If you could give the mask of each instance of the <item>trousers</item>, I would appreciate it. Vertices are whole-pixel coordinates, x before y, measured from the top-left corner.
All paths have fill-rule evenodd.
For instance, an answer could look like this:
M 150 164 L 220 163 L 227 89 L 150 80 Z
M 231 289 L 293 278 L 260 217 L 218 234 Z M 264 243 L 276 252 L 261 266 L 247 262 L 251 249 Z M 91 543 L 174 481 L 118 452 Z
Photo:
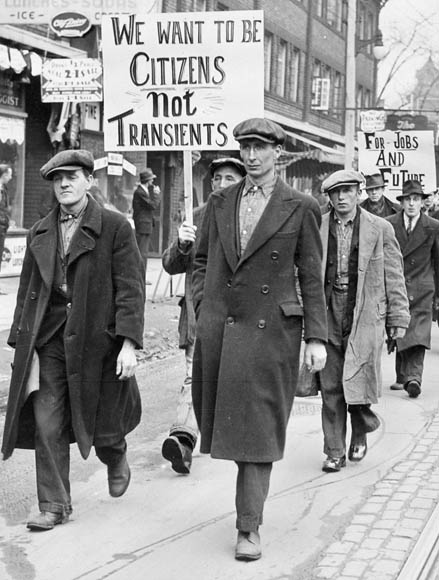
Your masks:
M 35 447 L 37 494 L 40 511 L 49 511 L 55 513 L 70 514 L 72 510 L 69 473 L 70 465 L 71 415 L 65 359 L 63 332 L 58 332 L 43 346 L 38 349 L 40 368 L 40 381 L 39 390 L 33 393 L 33 407 L 36 427 L 35 434 Z M 122 440 L 108 447 L 95 447 L 96 456 L 105 464 L 109 465 L 120 461 L 126 451 L 126 442 L 124 437 Z
M 402 351 L 401 352 L 397 351 L 395 361 L 395 368 L 398 383 L 405 384 L 410 381 L 415 380 L 421 385 L 422 381 L 425 352 L 425 346 L 417 345 Z
M 236 528 L 243 532 L 248 532 L 257 531 L 259 526 L 263 523 L 263 511 L 266 498 L 268 494 L 272 467 L 272 463 L 260 463 L 236 462 L 238 467 L 238 472 L 236 484 L 236 493 L 235 502 L 237 515 L 236 524 Z
M 145 274 L 147 270 L 147 262 L 148 262 L 150 242 L 151 234 L 146 234 L 136 233 L 135 235 L 139 251 L 141 255 L 143 262 Z
M 185 350 L 186 372 L 186 376 L 180 391 L 178 401 L 175 420 L 170 430 L 170 434 L 182 438 L 191 448 L 193 450 L 197 442 L 199 431 L 193 408 L 192 395 L 192 368 L 194 348 L 194 344 L 188 344 Z

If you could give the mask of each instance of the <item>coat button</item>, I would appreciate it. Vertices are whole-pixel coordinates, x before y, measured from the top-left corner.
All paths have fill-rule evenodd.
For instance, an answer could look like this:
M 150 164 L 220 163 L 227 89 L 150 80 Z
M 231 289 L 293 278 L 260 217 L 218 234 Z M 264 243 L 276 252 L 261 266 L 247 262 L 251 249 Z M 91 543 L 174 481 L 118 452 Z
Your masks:
M 226 320 L 226 324 L 230 326 L 234 324 L 235 321 L 233 317 L 232 316 L 228 316 Z
M 72 305 L 71 302 L 69 302 L 66 304 L 66 308 L 68 309 L 71 309 Z
M 263 329 L 266 327 L 266 321 L 262 319 L 258 321 L 258 328 Z
M 272 251 L 271 255 L 271 259 L 274 260 L 278 260 L 279 256 L 279 252 L 277 251 Z
M 31 291 L 30 298 L 31 300 L 35 300 L 37 298 L 37 294 L 34 290 L 32 293 Z
M 232 282 L 233 281 L 229 280 L 227 282 L 227 287 L 230 288 L 231 288 L 232 284 Z
M 410 295 L 409 298 L 410 301 L 413 301 L 414 300 L 414 296 Z
M 261 288 L 261 293 L 264 294 L 268 294 L 270 289 L 268 285 L 263 285 Z

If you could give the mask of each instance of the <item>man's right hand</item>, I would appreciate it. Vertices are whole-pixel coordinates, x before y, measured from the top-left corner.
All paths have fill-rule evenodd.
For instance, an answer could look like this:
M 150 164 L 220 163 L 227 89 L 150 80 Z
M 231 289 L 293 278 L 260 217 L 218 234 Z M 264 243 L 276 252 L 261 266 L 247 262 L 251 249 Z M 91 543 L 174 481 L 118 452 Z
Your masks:
M 195 242 L 197 226 L 188 224 L 188 222 L 184 221 L 179 228 L 178 233 L 178 241 L 180 245 L 186 246 L 190 244 Z

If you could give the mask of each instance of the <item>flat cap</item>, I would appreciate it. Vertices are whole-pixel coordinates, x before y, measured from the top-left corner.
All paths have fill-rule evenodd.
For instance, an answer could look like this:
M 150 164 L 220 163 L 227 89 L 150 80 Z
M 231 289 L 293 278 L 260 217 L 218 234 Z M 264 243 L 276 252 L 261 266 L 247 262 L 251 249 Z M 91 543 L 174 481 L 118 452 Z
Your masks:
M 242 161 L 236 158 L 230 157 L 224 157 L 213 160 L 210 164 L 210 168 L 211 176 L 213 177 L 215 171 L 220 167 L 227 166 L 227 165 L 232 166 L 242 175 L 240 176 L 245 176 L 246 172 L 245 167 Z
M 241 122 L 234 128 L 233 133 L 236 140 L 239 141 L 246 139 L 258 139 L 265 142 L 273 144 L 283 144 L 286 138 L 286 134 L 282 127 L 274 122 L 264 118 L 252 118 Z
M 334 189 L 340 186 L 345 185 L 359 185 L 364 183 L 364 177 L 360 172 L 350 169 L 346 170 L 345 169 L 334 172 L 330 175 L 323 181 L 322 186 L 322 191 L 325 193 L 330 193 Z
M 86 150 L 77 149 L 75 150 L 65 150 L 58 153 L 51 158 L 46 164 L 41 167 L 40 172 L 42 177 L 47 180 L 52 180 L 55 172 L 60 170 L 73 171 L 79 169 L 85 169 L 92 173 L 94 169 L 94 159 L 92 154 Z
M 374 188 L 383 187 L 386 185 L 383 177 L 381 173 L 378 173 L 370 175 L 365 175 L 365 188 L 366 190 Z
M 420 195 L 424 198 L 429 197 L 429 194 L 424 192 L 421 183 L 417 180 L 406 180 L 403 184 L 402 189 L 402 193 L 395 197 L 398 201 L 412 194 Z

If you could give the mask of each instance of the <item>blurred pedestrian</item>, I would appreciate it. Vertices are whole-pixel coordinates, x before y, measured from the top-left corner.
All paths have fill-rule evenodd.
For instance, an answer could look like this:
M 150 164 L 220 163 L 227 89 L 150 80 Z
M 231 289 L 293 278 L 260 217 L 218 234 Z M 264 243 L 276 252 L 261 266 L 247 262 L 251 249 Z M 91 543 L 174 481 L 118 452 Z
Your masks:
M 135 349 L 142 347 L 144 298 L 143 268 L 130 223 L 120 214 L 101 208 L 87 192 L 92 182 L 93 156 L 86 150 L 65 150 L 55 155 L 41 169 L 42 178 L 52 181 L 58 204 L 46 217 L 34 224 L 28 233 L 27 248 L 21 274 L 13 322 L 8 342 L 15 350 L 2 447 L 4 459 L 9 458 L 15 447 L 35 449 L 37 491 L 40 513 L 28 521 L 28 529 L 44 531 L 66 522 L 72 512 L 69 475 L 70 442 L 76 441 L 83 458 L 87 458 L 93 445 L 99 459 L 107 466 L 109 494 L 119 498 L 126 490 L 131 478 L 127 460 L 125 435 L 139 424 L 141 412 L 140 396 L 134 374 L 136 363 Z
M 402 338 L 409 323 L 408 302 L 404 287 L 402 257 L 393 230 L 386 221 L 366 211 L 358 206 L 360 186 L 363 182 L 362 174 L 353 170 L 339 170 L 328 176 L 321 186 L 328 193 L 333 209 L 322 217 L 321 233 L 324 253 L 324 274 L 328 321 L 327 364 L 319 374 L 322 399 L 322 423 L 324 439 L 324 452 L 327 456 L 321 469 L 326 472 L 337 472 L 346 465 L 346 449 L 347 417 L 349 412 L 351 425 L 351 438 L 348 454 L 349 461 L 361 461 L 367 453 L 367 433 L 379 428 L 379 420 L 371 408 L 371 404 L 377 404 L 381 389 L 381 358 L 386 332 L 391 339 Z
M 192 299 L 192 280 L 193 262 L 196 250 L 196 232 L 203 219 L 206 206 L 205 203 L 195 209 L 193 218 L 194 226 L 185 220 L 179 228 L 177 240 L 166 249 L 162 257 L 163 268 L 171 275 L 185 273 L 185 293 L 179 303 L 181 308 L 179 323 L 179 348 L 185 349 L 186 369 L 186 377 L 181 388 L 175 420 L 162 447 L 162 456 L 171 462 L 174 471 L 185 474 L 189 474 L 192 462 L 192 453 L 196 445 L 198 436 L 198 429 L 192 402 L 192 367 L 195 337 L 195 316 Z M 241 180 L 245 174 L 244 164 L 237 158 L 220 158 L 213 161 L 210 165 L 212 191 L 217 191 Z
M 155 225 L 154 211 L 160 207 L 160 187 L 154 184 L 156 176 L 150 168 L 146 168 L 146 170 L 139 173 L 140 182 L 134 191 L 132 204 L 133 208 L 133 218 L 137 243 L 142 257 L 146 275 L 150 243 L 150 239 Z
M 396 382 L 391 385 L 392 390 L 405 390 L 412 399 L 420 396 L 421 390 L 425 350 L 431 348 L 432 305 L 436 311 L 439 306 L 439 222 L 421 212 L 423 200 L 428 196 L 424 192 L 420 182 L 416 180 L 408 180 L 403 183 L 402 192 L 397 198 L 401 203 L 402 211 L 388 219 L 393 227 L 403 255 L 405 283 L 410 304 L 411 322 L 405 337 L 396 341 Z
M 1 269 L 1 265 L 5 243 L 6 235 L 9 227 L 10 219 L 10 202 L 7 185 L 12 178 L 12 168 L 6 164 L 0 164 L 0 271 Z
M 287 425 L 293 402 L 300 364 L 300 348 L 303 334 L 305 342 L 305 361 L 313 371 L 321 370 L 325 362 L 326 316 L 321 270 L 322 250 L 319 232 L 321 217 L 319 206 L 312 196 L 301 194 L 286 184 L 275 172 L 275 163 L 281 153 L 286 132 L 278 125 L 262 117 L 241 122 L 233 130 L 247 174 L 243 181 L 211 194 L 201 228 L 193 275 L 193 299 L 197 320 L 192 384 L 194 408 L 201 435 L 200 451 L 215 458 L 235 461 L 237 465 L 236 503 L 238 536 L 234 558 L 241 560 L 257 560 L 261 555 L 259 527 L 262 523 L 264 504 L 268 493 L 272 463 L 283 457 Z M 303 308 L 296 295 L 296 265 L 302 293 Z
M 384 195 L 386 185 L 381 173 L 374 174 L 365 176 L 365 190 L 368 198 L 360 204 L 361 207 L 373 214 L 383 218 L 396 213 L 399 211 L 399 206 Z
M 428 194 L 427 193 L 427 197 L 423 201 L 421 210 L 426 216 L 432 217 L 436 219 L 439 214 L 437 210 L 435 201 L 436 201 L 437 190 L 435 190 Z

